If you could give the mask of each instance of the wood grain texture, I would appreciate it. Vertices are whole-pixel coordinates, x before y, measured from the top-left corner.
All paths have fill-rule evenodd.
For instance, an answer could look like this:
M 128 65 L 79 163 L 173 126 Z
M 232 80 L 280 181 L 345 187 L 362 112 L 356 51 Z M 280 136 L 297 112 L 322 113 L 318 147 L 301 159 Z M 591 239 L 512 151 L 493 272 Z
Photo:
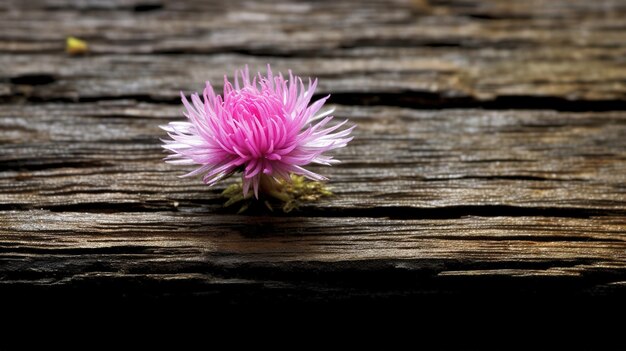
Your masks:
M 509 107 L 529 106 L 528 97 L 543 98 L 533 102 L 543 106 L 574 101 L 596 101 L 594 108 L 624 107 L 626 84 L 624 17 L 626 8 L 621 0 L 605 0 L 600 3 L 581 1 L 463 1 L 458 3 L 442 1 L 341 1 L 291 2 L 276 3 L 237 1 L 220 4 L 202 1 L 155 2 L 163 6 L 147 12 L 134 12 L 140 1 L 101 2 L 43 1 L 12 1 L 5 2 L 0 27 L 0 51 L 12 53 L 0 57 L 0 95 L 7 100 L 20 95 L 33 99 L 83 100 L 127 97 L 176 101 L 180 90 L 196 91 L 206 79 L 219 83 L 223 74 L 247 64 L 256 69 L 270 62 L 279 70 L 296 69 L 299 74 L 321 77 L 320 92 L 367 94 L 367 100 L 377 99 L 439 105 L 453 103 L 463 106 L 486 104 Z M 69 58 L 62 54 L 66 36 L 79 36 L 88 40 L 93 56 Z M 48 77 L 44 85 L 10 84 L 15 81 L 27 83 L 33 77 Z M 404 92 L 404 96 L 380 96 Z
M 193 299 L 216 303 L 288 301 L 415 301 L 430 296 L 622 296 L 626 291 L 626 64 L 625 3 L 617 0 L 590 1 L 574 0 L 509 2 L 504 0 L 424 1 L 283 1 L 279 2 L 143 1 L 8 0 L 0 3 L 0 296 Z M 269 62 L 275 70 L 295 69 L 299 75 L 320 77 L 320 95 L 330 93 L 336 117 L 357 125 L 354 142 L 336 153 L 341 165 L 314 169 L 330 177 L 335 195 L 286 215 L 277 213 L 236 215 L 221 206 L 220 193 L 230 182 L 209 189 L 197 179 L 178 179 L 187 169 L 164 164 L 159 125 L 182 118 L 179 92 L 198 91 L 208 79 L 220 86 L 222 75 L 247 64 L 256 71 Z M 85 38 L 90 46 L 90 54 L 72 58 L 63 52 L 66 36 Z
M 45 290 L 52 283 L 59 289 L 75 286 L 101 285 L 114 291 L 132 286 L 157 284 L 157 293 L 182 293 L 227 294 L 232 288 L 237 294 L 298 291 L 305 285 L 307 298 L 363 297 L 374 289 L 385 298 L 407 294 L 456 293 L 510 293 L 517 294 L 550 293 L 567 295 L 622 290 L 626 273 L 626 258 L 618 253 L 626 249 L 626 217 L 597 217 L 584 219 L 533 217 L 467 217 L 451 220 L 412 219 L 406 220 L 359 217 L 262 217 L 227 215 L 199 212 L 103 213 L 32 211 L 7 211 L 0 214 L 0 219 L 6 226 L 0 230 L 0 248 L 3 254 L 0 274 L 3 278 L 0 287 L 34 286 Z M 511 279 L 511 286 L 483 285 L 488 280 Z
M 626 114 L 619 112 L 584 113 L 544 111 L 506 111 L 460 110 L 426 111 L 399 108 L 336 106 L 337 118 L 347 118 L 358 126 L 351 146 L 335 153 L 343 163 L 337 167 L 313 168 L 328 175 L 337 196 L 310 207 L 311 211 L 363 209 L 371 211 L 386 207 L 433 208 L 463 206 L 509 206 L 539 208 L 624 211 L 626 207 L 624 176 L 626 172 Z M 151 208 L 171 209 L 174 201 L 183 206 L 220 205 L 219 194 L 225 185 L 209 189 L 197 179 L 180 179 L 176 178 L 194 167 L 176 167 L 162 163 L 163 152 L 158 138 L 166 136 L 157 126 L 181 117 L 181 106 L 168 106 L 127 101 L 106 103 L 14 105 L 0 111 L 0 139 L 4 141 L 4 153 L 0 158 L 4 171 L 0 175 L 0 188 L 4 194 L 0 204 L 6 207 L 17 206 L 24 209 L 76 205 L 104 206 L 122 204 Z
M 0 97 L 10 101 L 25 99 L 31 101 L 91 101 L 128 98 L 142 101 L 173 102 L 178 101 L 181 89 L 188 93 L 202 88 L 206 79 L 220 87 L 223 75 L 247 64 L 254 70 L 264 71 L 266 63 L 271 62 L 275 70 L 286 70 L 296 67 L 299 75 L 320 77 L 320 95 L 331 92 L 346 103 L 404 105 L 430 107 L 549 108 L 576 110 L 592 108 L 598 110 L 623 109 L 626 89 L 626 66 L 616 58 L 594 57 L 598 54 L 568 49 L 558 53 L 517 50 L 501 50 L 415 49 L 374 48 L 352 54 L 345 58 L 273 58 L 231 54 L 199 55 L 110 55 L 71 58 L 61 55 L 5 55 L 0 57 Z

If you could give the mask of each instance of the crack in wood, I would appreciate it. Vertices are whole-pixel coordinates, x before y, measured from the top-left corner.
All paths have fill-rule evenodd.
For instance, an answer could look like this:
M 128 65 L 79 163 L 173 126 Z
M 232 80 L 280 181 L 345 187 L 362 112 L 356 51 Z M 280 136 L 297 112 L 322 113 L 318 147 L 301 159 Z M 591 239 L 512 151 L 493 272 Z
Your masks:
M 329 103 L 358 106 L 392 106 L 416 109 L 473 109 L 496 110 L 506 109 L 535 110 L 550 110 L 566 112 L 591 112 L 622 111 L 626 110 L 626 100 L 622 99 L 606 100 L 589 100 L 579 99 L 573 100 L 555 96 L 498 96 L 494 99 L 488 100 L 480 100 L 470 97 L 450 97 L 437 93 L 415 92 L 404 91 L 406 92 L 384 93 L 341 92 L 332 94 Z M 68 98 L 60 97 L 25 96 L 25 101 L 32 103 L 82 103 L 131 100 L 140 103 L 164 104 L 177 106 L 181 104 L 179 97 L 169 97 L 134 94 L 109 96 L 103 95 Z M 10 96 L 0 96 L 0 102 L 7 105 L 24 99 L 18 94 Z M 327 96 L 324 94 L 314 95 L 314 100 Z

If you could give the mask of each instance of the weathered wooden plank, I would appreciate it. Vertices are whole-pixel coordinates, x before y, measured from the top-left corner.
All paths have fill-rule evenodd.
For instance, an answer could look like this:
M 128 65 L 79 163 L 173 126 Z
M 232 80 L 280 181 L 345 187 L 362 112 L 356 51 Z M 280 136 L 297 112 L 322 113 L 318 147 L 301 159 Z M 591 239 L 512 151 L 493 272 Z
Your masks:
M 456 293 L 485 296 L 610 294 L 620 296 L 626 286 L 626 86 L 625 3 L 618 0 L 568 0 L 358 1 L 275 2 L 143 1 L 6 0 L 0 3 L 0 252 L 0 296 L 136 296 L 209 296 L 212 302 L 284 298 L 300 300 L 422 296 L 437 293 Z M 345 163 L 318 171 L 329 176 L 336 196 L 302 208 L 296 213 L 236 216 L 221 208 L 220 192 L 225 184 L 209 190 L 196 179 L 177 179 L 186 170 L 163 164 L 158 125 L 181 117 L 178 91 L 197 91 L 208 78 L 218 86 L 222 75 L 248 63 L 254 71 L 269 63 L 277 70 L 295 69 L 299 75 L 321 77 L 320 94 L 332 92 L 338 116 L 358 125 L 353 143 L 336 154 Z M 63 51 L 66 36 L 78 36 L 90 42 L 90 55 L 69 58 Z
M 508 1 L 361 1 L 357 3 L 330 1 L 300 2 L 265 2 L 231 1 L 227 4 L 202 1 L 169 1 L 155 2 L 154 11 L 139 13 L 134 8 L 144 5 L 143 1 L 96 2 L 54 1 L 31 1 L 27 3 L 15 0 L 3 2 L 4 12 L 0 12 L 5 19 L 0 25 L 1 49 L 13 51 L 34 51 L 63 49 L 59 40 L 71 35 L 80 35 L 90 40 L 95 53 L 213 52 L 238 49 L 247 51 L 266 50 L 277 53 L 302 53 L 357 46 L 421 46 L 436 45 L 485 47 L 495 45 L 532 47 L 533 42 L 543 45 L 569 45 L 577 47 L 623 46 L 622 18 L 626 12 L 626 7 L 620 0 L 607 0 L 591 3 L 582 0 L 532 1 L 512 3 Z
M 343 163 L 335 167 L 315 168 L 330 177 L 336 196 L 313 206 L 312 210 L 366 209 L 385 207 L 440 208 L 460 206 L 511 206 L 537 208 L 573 208 L 623 211 L 626 207 L 625 183 L 626 167 L 626 114 L 621 112 L 583 113 L 544 111 L 507 111 L 461 110 L 426 111 L 397 108 L 337 106 L 337 118 L 348 118 L 359 127 L 354 131 L 355 139 L 348 148 L 338 151 L 337 156 Z M 217 206 L 222 185 L 210 190 L 198 179 L 177 179 L 187 169 L 163 164 L 159 138 L 164 135 L 157 125 L 180 118 L 182 107 L 122 101 L 102 103 L 11 105 L 0 110 L 0 139 L 2 143 L 0 159 L 0 202 L 4 207 L 35 208 L 85 204 L 99 208 L 118 205 L 168 209 L 176 202 L 181 206 Z
M 412 92 L 423 94 L 406 100 L 417 106 L 421 103 L 442 104 L 440 100 L 468 104 L 496 100 L 501 106 L 513 101 L 496 99 L 504 97 L 555 97 L 565 101 L 552 101 L 553 105 L 573 100 L 605 101 L 605 105 L 594 105 L 594 109 L 623 108 L 626 86 L 626 67 L 623 61 L 626 51 L 626 36 L 622 22 L 626 9 L 621 1 L 606 0 L 590 4 L 584 1 L 531 1 L 515 4 L 505 1 L 424 2 L 420 1 L 367 1 L 354 5 L 348 2 L 282 3 L 231 2 L 225 6 L 201 1 L 165 2 L 154 11 L 138 14 L 132 9 L 145 3 L 132 1 L 101 2 L 43 1 L 30 2 L 8 1 L 0 15 L 0 52 L 29 54 L 0 56 L 0 96 L 8 100 L 20 94 L 33 99 L 96 99 L 130 97 L 166 100 L 176 99 L 180 90 L 196 90 L 207 79 L 219 82 L 222 74 L 245 64 L 258 68 L 269 62 L 281 70 L 294 69 L 301 74 L 321 77 L 321 92 L 346 93 L 377 93 L 367 101 L 380 100 L 380 93 Z M 89 41 L 93 56 L 69 59 L 63 52 L 64 38 L 71 35 L 80 35 Z M 513 103 L 517 106 L 532 105 L 523 100 Z M 212 14 L 208 20 L 205 10 Z
M 376 288 L 384 295 L 431 293 L 436 288 L 440 293 L 481 291 L 485 279 L 512 279 L 507 285 L 511 292 L 524 293 L 531 291 L 545 293 L 542 289 L 555 288 L 552 293 L 574 294 L 600 292 L 604 289 L 624 289 L 619 283 L 626 280 L 626 217 L 595 217 L 586 219 L 533 217 L 468 217 L 452 220 L 397 220 L 366 218 L 261 217 L 218 215 L 203 212 L 95 213 L 32 211 L 0 211 L 1 287 L 40 286 L 53 290 L 97 284 L 103 289 L 122 290 L 134 285 L 157 284 L 154 291 L 144 292 L 155 296 L 185 285 L 184 293 L 232 292 L 233 286 L 266 290 L 300 289 L 305 284 L 317 298 L 359 296 L 383 279 L 390 284 Z M 551 282 L 557 285 L 534 286 L 533 282 Z M 449 284 L 466 278 L 466 284 Z M 494 284 L 492 293 L 502 291 Z
M 75 58 L 49 54 L 0 56 L 0 94 L 7 101 L 22 96 L 32 100 L 64 100 L 68 101 L 122 98 L 168 101 L 177 100 L 181 89 L 187 92 L 200 90 L 207 79 L 220 87 L 223 75 L 247 64 L 254 70 L 263 70 L 266 63 L 271 63 L 275 70 L 286 71 L 292 69 L 302 76 L 320 77 L 320 93 L 371 93 L 366 102 L 392 104 L 400 102 L 416 107 L 433 105 L 458 104 L 462 107 L 473 107 L 502 98 L 510 98 L 499 104 L 512 103 L 514 107 L 534 106 L 530 97 L 551 97 L 560 99 L 542 108 L 563 109 L 560 105 L 575 100 L 605 101 L 604 105 L 597 103 L 596 109 L 614 109 L 626 95 L 626 66 L 620 61 L 626 50 L 618 50 L 602 51 L 595 50 L 567 51 L 557 53 L 532 51 L 528 53 L 508 50 L 481 50 L 465 53 L 457 49 L 442 48 L 438 49 L 373 49 L 364 51 L 356 50 L 351 54 L 365 57 L 327 58 L 294 58 L 256 57 L 229 54 L 209 55 L 132 55 L 94 56 Z M 398 57 L 376 57 L 379 53 L 394 54 Z M 385 96 L 391 93 L 401 93 L 409 96 Z M 509 99 L 516 96 L 521 102 Z M 385 103 L 386 98 L 395 99 Z

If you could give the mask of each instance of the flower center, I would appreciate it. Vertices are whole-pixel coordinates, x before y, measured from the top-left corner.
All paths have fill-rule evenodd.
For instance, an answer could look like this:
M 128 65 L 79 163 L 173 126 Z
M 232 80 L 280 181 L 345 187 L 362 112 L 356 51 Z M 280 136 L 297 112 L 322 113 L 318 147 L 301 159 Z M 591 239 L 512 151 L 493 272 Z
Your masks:
M 287 138 L 292 132 L 289 127 L 289 121 L 283 103 L 276 95 L 264 90 L 259 91 L 254 87 L 247 87 L 237 91 L 232 91 L 224 97 L 224 109 L 229 111 L 232 119 L 231 128 L 229 135 L 233 151 L 241 157 L 248 160 L 260 159 L 279 160 L 283 150 L 291 145 L 286 145 L 291 138 Z
M 242 122 L 252 122 L 256 120 L 260 122 L 264 125 L 268 122 L 267 119 L 274 117 L 281 117 L 285 115 L 283 104 L 273 95 L 257 91 L 249 88 L 246 88 L 239 91 L 234 91 L 226 97 L 224 104 L 230 109 L 233 119 Z

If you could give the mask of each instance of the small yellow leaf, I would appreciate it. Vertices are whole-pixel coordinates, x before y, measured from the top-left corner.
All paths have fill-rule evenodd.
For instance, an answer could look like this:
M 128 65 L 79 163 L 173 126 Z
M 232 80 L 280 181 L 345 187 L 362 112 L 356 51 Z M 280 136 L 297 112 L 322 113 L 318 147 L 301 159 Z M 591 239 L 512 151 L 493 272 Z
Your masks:
M 88 52 L 88 47 L 87 42 L 74 37 L 68 37 L 66 41 L 66 52 L 71 55 L 77 55 L 84 54 Z

